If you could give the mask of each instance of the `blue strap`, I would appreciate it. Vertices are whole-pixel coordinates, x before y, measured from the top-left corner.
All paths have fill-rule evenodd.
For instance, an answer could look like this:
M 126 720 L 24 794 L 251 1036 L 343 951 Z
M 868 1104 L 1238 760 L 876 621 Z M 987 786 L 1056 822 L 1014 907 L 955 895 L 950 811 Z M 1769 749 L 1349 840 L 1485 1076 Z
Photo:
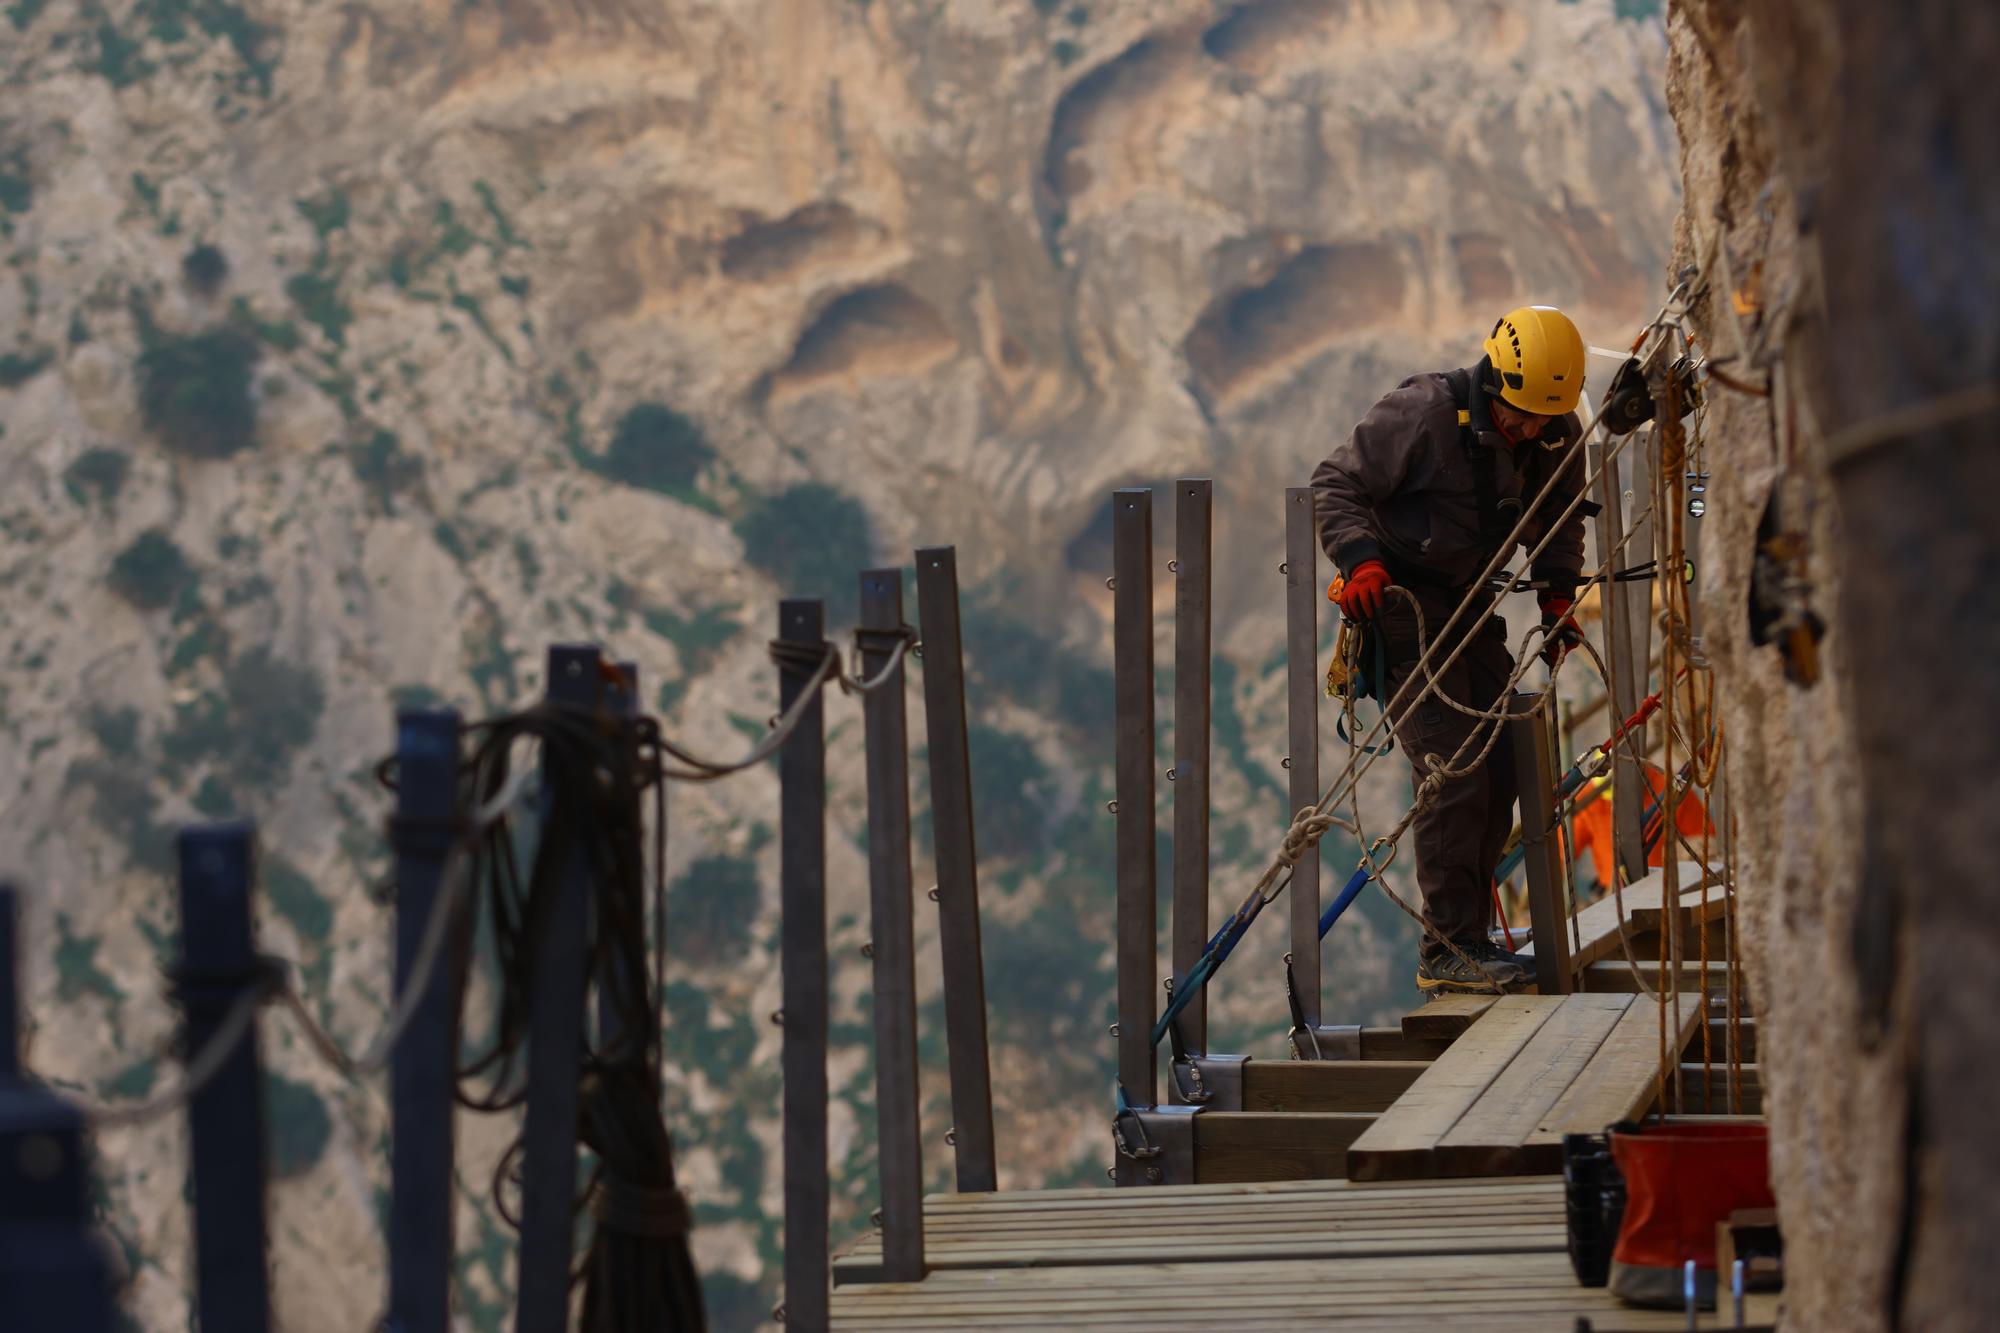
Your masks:
M 1324 939 L 1333 925 L 1352 903 L 1371 878 L 1365 860 L 1354 872 L 1335 899 L 1321 915 L 1318 927 L 1319 938 Z

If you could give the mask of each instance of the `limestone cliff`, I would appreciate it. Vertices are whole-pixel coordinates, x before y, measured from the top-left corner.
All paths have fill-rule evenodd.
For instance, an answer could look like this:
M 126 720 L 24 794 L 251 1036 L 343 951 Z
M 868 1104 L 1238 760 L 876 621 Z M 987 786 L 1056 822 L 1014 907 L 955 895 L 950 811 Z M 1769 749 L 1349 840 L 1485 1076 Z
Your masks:
M 1991 6 L 1783 3 L 1751 8 L 1689 0 L 1671 16 L 1670 98 L 1682 140 L 1686 198 L 1676 248 L 1700 292 L 1695 313 L 1709 351 L 1766 398 L 1719 393 L 1710 429 L 1720 496 L 1703 539 L 1705 635 L 1719 668 L 1731 743 L 1731 791 L 1743 829 L 1746 935 L 1787 1253 L 1787 1327 L 1817 1329 L 1982 1329 L 2000 1301 L 1988 1240 L 2000 1215 L 1991 1109 L 2000 1088 L 1992 1053 L 1997 941 L 1991 846 L 2000 781 L 1995 699 L 1996 453 L 1984 440 L 2000 390 L 1999 291 L 1986 247 L 1961 240 L 2000 228 L 2000 93 L 1991 76 L 2000 30 Z M 1753 645 L 1743 610 L 1759 521 L 1775 498 L 1771 533 L 1798 539 L 1803 590 L 1829 626 L 1819 684 L 1804 690 L 1786 682 L 1776 648 Z
M 773 686 L 761 639 L 780 591 L 846 595 L 855 567 L 956 541 L 967 578 L 1002 1160 L 1009 1183 L 1096 1179 L 1103 1165 L 1110 910 L 1104 491 L 1188 473 L 1218 477 L 1217 895 L 1230 894 L 1284 819 L 1278 499 L 1373 397 L 1410 371 L 1464 362 L 1495 310 L 1527 297 L 1565 304 L 1597 344 L 1621 345 L 1657 301 L 1675 195 L 1661 27 L 1649 3 L 1438 0 L 715 0 L 325 5 L 298 0 L 19 0 L 0 13 L 0 571 L 2 864 L 32 890 L 34 1063 L 99 1097 L 142 1094 L 171 1069 L 155 967 L 174 950 L 165 834 L 187 819 L 254 814 L 265 840 L 263 945 L 288 956 L 335 1032 L 359 1047 L 384 1016 L 386 916 L 364 887 L 382 870 L 371 764 L 388 748 L 391 693 L 488 712 L 532 696 L 546 642 L 593 637 L 640 661 L 650 701 L 690 745 L 725 754 L 761 730 Z M 675 914 L 691 944 L 669 990 L 677 1133 L 720 1328 L 748 1327 L 770 1303 L 777 1246 L 773 786 L 763 774 L 674 796 Z M 379 1305 L 384 1119 L 376 1091 L 342 1085 L 273 1017 L 264 1040 L 281 1125 L 274 1230 L 282 1327 L 360 1329 Z M 850 1224 L 870 1198 L 859 747 L 851 705 L 832 703 L 836 986 L 835 1141 Z M 127 1306 L 144 1329 L 183 1326 L 187 1237 L 174 1121 L 101 1138 L 106 1216 L 133 1272 Z M 507 1127 L 463 1116 L 460 1293 L 467 1328 L 500 1327 L 509 1243 L 483 1193 Z M 1331 1011 L 1361 1017 L 1394 1003 L 1407 935 L 1374 907 L 1331 947 Z M 1268 1051 L 1281 1009 L 1275 929 L 1243 948 L 1217 1003 L 1221 1039 Z M 926 1086 L 931 1162 L 944 1162 L 941 1075 Z M 942 1070 L 935 1007 L 925 1013 L 927 1069 Z M 1369 797 L 1383 811 L 1402 798 L 1400 776 Z

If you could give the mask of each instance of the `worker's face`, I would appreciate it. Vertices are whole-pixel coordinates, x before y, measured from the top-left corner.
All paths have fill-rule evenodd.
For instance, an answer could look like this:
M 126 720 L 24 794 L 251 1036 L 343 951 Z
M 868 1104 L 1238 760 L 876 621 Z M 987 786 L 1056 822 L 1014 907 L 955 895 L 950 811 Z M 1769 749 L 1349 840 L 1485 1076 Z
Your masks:
M 1495 427 L 1510 444 L 1516 446 L 1541 438 L 1550 425 L 1552 417 L 1528 412 L 1515 407 L 1496 395 L 1488 399 L 1491 414 Z

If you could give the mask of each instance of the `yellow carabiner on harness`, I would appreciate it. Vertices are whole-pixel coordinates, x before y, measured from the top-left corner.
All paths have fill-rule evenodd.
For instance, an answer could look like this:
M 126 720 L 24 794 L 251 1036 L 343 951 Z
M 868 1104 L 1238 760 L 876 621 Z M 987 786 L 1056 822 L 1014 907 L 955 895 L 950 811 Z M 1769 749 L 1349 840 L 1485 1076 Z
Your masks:
M 1361 638 L 1351 621 L 1343 617 L 1340 622 L 1332 655 L 1325 677 L 1325 693 L 1328 698 L 1347 699 L 1359 668 Z M 1328 600 L 1337 603 L 1345 581 L 1337 574 L 1327 587 Z

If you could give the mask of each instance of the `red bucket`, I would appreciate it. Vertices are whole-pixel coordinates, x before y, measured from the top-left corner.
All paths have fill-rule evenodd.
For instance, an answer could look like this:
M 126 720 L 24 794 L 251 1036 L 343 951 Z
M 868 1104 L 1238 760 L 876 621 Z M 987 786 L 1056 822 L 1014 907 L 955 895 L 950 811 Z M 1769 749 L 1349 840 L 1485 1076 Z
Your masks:
M 1611 1265 L 1609 1290 L 1633 1305 L 1679 1309 L 1684 1303 L 1685 1264 L 1696 1264 L 1696 1298 L 1703 1307 L 1714 1306 L 1717 1286 L 1716 1228 L 1736 1209 L 1776 1207 L 1768 1179 L 1768 1128 L 1763 1124 L 1672 1124 L 1638 1130 L 1613 1130 L 1610 1136 L 1611 1153 L 1626 1183 L 1627 1202 Z

